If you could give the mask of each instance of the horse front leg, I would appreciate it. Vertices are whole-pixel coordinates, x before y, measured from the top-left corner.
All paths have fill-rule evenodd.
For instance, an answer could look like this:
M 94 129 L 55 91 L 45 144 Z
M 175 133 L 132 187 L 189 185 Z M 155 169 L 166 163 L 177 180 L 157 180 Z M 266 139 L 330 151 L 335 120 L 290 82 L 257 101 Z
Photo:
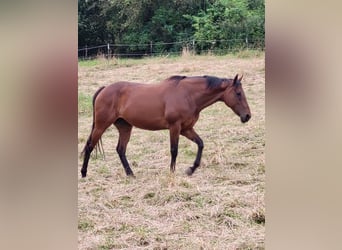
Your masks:
M 190 174 L 191 176 L 200 164 L 202 155 L 202 150 L 203 152 L 204 145 L 202 140 L 194 130 L 192 127 L 191 129 L 187 130 L 181 132 L 181 134 L 190 140 L 194 142 L 198 145 L 198 149 L 195 161 L 193 167 L 189 167 L 186 171 L 186 174 L 190 176 Z
M 180 131 L 180 125 L 174 125 L 170 127 L 170 143 L 171 159 L 170 170 L 173 174 L 175 171 L 176 160 L 178 152 L 178 147 Z

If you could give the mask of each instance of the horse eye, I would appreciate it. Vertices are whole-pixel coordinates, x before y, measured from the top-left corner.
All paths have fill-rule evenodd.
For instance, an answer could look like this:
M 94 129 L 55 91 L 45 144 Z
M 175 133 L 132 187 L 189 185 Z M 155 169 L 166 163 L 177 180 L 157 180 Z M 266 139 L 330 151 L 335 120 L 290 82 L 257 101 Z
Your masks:
M 236 93 L 238 97 L 241 97 L 241 92 L 237 92 L 239 93 Z

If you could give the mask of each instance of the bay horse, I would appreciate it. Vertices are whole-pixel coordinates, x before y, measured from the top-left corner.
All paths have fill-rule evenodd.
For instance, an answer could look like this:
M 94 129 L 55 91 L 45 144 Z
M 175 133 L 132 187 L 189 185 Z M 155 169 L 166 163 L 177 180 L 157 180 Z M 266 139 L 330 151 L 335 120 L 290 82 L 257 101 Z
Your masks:
M 158 84 L 148 84 L 125 82 L 117 82 L 106 87 L 102 87 L 97 90 L 93 97 L 93 122 L 91 131 L 83 150 L 84 159 L 81 171 L 82 177 L 86 177 L 89 158 L 91 153 L 100 140 L 103 133 L 110 125 L 114 124 L 118 130 L 119 134 L 119 139 L 116 149 L 127 176 L 135 177 L 126 158 L 126 147 L 129 141 L 133 126 L 141 129 L 150 130 L 159 130 L 168 129 L 170 136 L 170 144 L 171 158 L 170 171 L 174 173 L 178 148 L 179 136 L 182 135 L 197 144 L 198 148 L 197 154 L 193 166 L 186 170 L 187 175 L 191 176 L 200 164 L 204 144 L 202 140 L 193 128 L 199 117 L 200 111 L 218 101 L 223 101 L 226 105 L 232 109 L 235 114 L 239 116 L 242 123 L 247 122 L 251 117 L 251 113 L 241 84 L 242 76 L 239 78 L 237 74 L 234 79 L 220 78 L 213 76 L 172 76 L 163 81 Z

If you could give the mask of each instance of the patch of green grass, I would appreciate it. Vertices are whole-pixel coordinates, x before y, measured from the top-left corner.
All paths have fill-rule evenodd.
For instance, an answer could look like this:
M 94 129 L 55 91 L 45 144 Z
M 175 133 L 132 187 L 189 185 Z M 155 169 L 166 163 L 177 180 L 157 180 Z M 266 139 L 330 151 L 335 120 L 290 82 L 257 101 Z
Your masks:
M 202 208 L 207 204 L 211 204 L 212 202 L 211 198 L 202 196 L 203 195 L 199 195 L 197 196 L 196 196 L 193 200 L 198 208 Z
M 121 67 L 130 67 L 138 65 L 141 66 L 141 65 L 154 63 L 159 60 L 161 64 L 162 63 L 168 61 L 173 61 L 177 60 L 184 59 L 184 56 L 178 55 L 169 55 L 167 56 L 163 55 L 158 56 L 152 56 L 154 57 L 147 56 L 139 59 L 125 58 L 113 58 L 107 59 L 104 57 L 100 57 L 93 59 L 88 60 L 84 60 L 80 59 L 78 62 L 78 67 L 94 67 L 107 68 L 107 66 L 114 67 L 112 66 Z M 202 58 L 209 57 L 218 58 L 226 56 L 231 56 L 239 58 L 252 58 L 264 56 L 264 51 L 256 49 L 249 49 L 243 48 L 227 53 L 220 53 L 217 55 L 207 54 L 197 55 L 196 58 Z M 191 72 L 194 70 L 188 67 L 184 67 L 182 72 Z
M 260 57 L 264 55 L 264 52 L 260 50 L 250 49 L 241 49 L 234 53 L 234 57 L 235 56 L 238 58 L 253 58 Z
M 111 67 L 115 66 L 120 67 L 131 67 L 137 65 L 141 65 L 145 63 L 150 60 L 152 59 L 148 58 L 144 58 L 137 60 L 138 59 L 124 58 L 113 58 L 107 59 L 103 57 L 98 57 L 98 58 L 87 60 L 79 60 L 78 62 L 78 66 L 81 67 L 89 67 L 102 68 L 106 69 L 108 66 Z
M 183 229 L 182 231 L 186 233 L 188 233 L 192 231 L 191 223 L 190 223 L 187 221 L 183 221 L 182 224 L 182 229 Z
M 183 179 L 180 183 L 180 186 L 187 188 L 192 188 L 192 186 L 188 181 L 184 180 Z
M 240 220 L 240 215 L 238 214 L 233 210 L 229 208 L 225 208 L 224 211 L 221 212 L 217 214 L 213 217 L 215 220 L 217 224 L 221 225 L 221 224 L 226 226 L 230 228 L 234 228 L 238 226 L 236 221 Z
M 101 165 L 98 169 L 97 167 L 97 172 L 102 175 L 110 175 L 111 173 L 110 169 L 106 166 L 105 165 Z
M 110 235 L 106 237 L 105 242 L 98 247 L 98 249 L 102 250 L 119 249 L 126 248 L 129 247 L 125 244 L 119 244 L 115 242 L 114 237 L 115 236 Z
M 99 186 L 94 188 L 89 192 L 96 198 L 102 197 L 101 196 L 105 190 L 106 189 L 100 186 Z
M 257 169 L 258 173 L 261 174 L 265 174 L 266 170 L 265 172 L 265 165 L 264 164 L 260 164 Z
M 146 193 L 143 198 L 145 199 L 149 199 L 155 197 L 155 193 L 153 192 L 148 192 L 150 193 Z
M 256 223 L 257 224 L 265 224 L 265 214 L 263 210 L 259 208 L 254 211 L 250 217 L 251 221 Z
M 110 201 L 106 201 L 104 204 L 106 207 L 112 209 L 118 206 L 119 204 L 120 203 L 116 200 L 108 200 Z
M 102 63 L 101 62 L 101 61 L 97 59 L 92 59 L 94 60 L 79 60 L 78 63 L 79 67 L 91 67 L 96 66 Z
M 187 147 L 183 149 L 182 149 L 184 154 L 188 157 L 192 159 L 192 158 L 195 159 L 197 152 L 197 151 L 195 152 L 191 147 Z
M 125 201 L 131 201 L 132 199 L 132 197 L 127 195 L 124 195 L 120 197 L 120 200 Z
M 191 201 L 195 199 L 200 195 L 199 193 L 195 193 L 181 192 L 177 191 L 165 197 L 164 201 L 165 203 L 178 202 L 184 202 Z
M 234 162 L 231 167 L 234 169 L 237 169 L 246 167 L 248 164 L 247 163 L 239 162 Z
M 79 115 L 83 115 L 90 116 L 92 113 L 92 96 L 84 94 L 85 93 L 80 92 L 78 95 L 78 113 Z
M 94 224 L 91 220 L 84 218 L 82 219 L 80 219 L 78 223 L 78 228 L 79 230 L 84 232 L 87 231 L 92 230 L 94 228 Z
M 233 209 L 229 208 L 225 208 L 222 214 L 224 216 L 225 216 L 235 219 L 239 219 L 240 217 L 240 215 L 236 213 Z
M 123 195 L 118 198 L 118 205 L 121 207 L 126 207 L 126 208 L 134 206 L 134 200 L 131 196 L 127 195 Z
M 84 144 L 86 142 L 86 138 L 82 137 L 81 137 L 79 138 L 78 139 L 78 143 Z
M 127 223 L 121 223 L 119 227 L 118 226 L 118 231 L 123 232 L 121 233 L 126 233 L 132 231 L 134 227 L 134 226 Z
M 134 228 L 135 234 L 136 232 L 138 236 L 139 235 L 142 238 L 147 238 L 148 234 L 152 231 L 147 227 L 142 225 L 140 226 L 138 226 Z

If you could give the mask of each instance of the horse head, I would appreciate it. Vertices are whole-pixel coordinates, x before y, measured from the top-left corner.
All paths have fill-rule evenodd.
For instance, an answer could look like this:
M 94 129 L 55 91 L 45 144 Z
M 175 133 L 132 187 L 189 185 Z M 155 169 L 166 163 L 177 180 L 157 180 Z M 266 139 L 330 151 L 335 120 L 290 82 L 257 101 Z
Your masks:
M 251 118 L 251 114 L 244 91 L 242 87 L 241 81 L 243 76 L 242 75 L 239 79 L 238 74 L 237 74 L 233 80 L 228 80 L 222 85 L 225 89 L 221 100 L 229 107 L 239 116 L 242 123 L 246 122 Z

